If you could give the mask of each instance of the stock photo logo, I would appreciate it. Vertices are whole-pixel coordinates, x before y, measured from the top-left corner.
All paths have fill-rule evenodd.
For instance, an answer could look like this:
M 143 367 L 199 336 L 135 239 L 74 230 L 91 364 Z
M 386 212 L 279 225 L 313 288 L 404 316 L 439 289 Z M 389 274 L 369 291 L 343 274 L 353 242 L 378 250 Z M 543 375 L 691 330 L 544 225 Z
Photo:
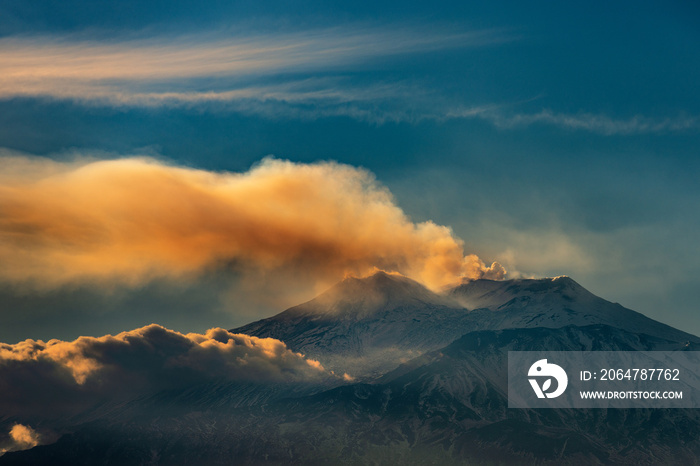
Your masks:
M 528 372 L 528 377 L 535 377 L 528 379 L 534 391 L 538 398 L 556 398 L 563 394 L 567 387 L 568 383 L 568 377 L 565 371 L 560 366 L 547 362 L 547 359 L 542 359 L 535 362 L 530 368 Z M 549 391 L 552 387 L 552 379 L 556 380 L 556 387 L 553 391 Z

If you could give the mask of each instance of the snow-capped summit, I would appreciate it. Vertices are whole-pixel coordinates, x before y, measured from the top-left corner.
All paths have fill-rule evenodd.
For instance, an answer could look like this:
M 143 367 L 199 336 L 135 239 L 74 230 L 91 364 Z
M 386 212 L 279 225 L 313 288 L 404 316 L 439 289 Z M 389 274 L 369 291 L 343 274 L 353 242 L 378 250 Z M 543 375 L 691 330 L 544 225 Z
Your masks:
M 469 309 L 490 308 L 501 306 L 516 295 L 521 296 L 527 295 L 531 296 L 556 294 L 567 300 L 589 300 L 596 297 L 568 276 L 560 276 L 553 278 L 531 279 L 518 279 L 499 281 L 484 279 L 480 279 L 466 282 L 448 291 L 450 295 L 458 300 L 460 304 Z
M 539 327 L 558 328 L 570 325 L 583 326 L 601 324 L 623 329 L 627 331 L 680 341 L 692 336 L 626 308 L 619 304 L 610 302 L 595 295 L 567 276 L 553 278 L 533 279 L 518 279 L 501 281 L 477 280 L 460 285 L 449 291 L 449 295 L 469 310 L 481 329 L 528 328 Z
M 462 284 L 442 294 L 434 293 L 415 281 L 399 275 L 379 272 L 367 278 L 347 278 L 309 302 L 293 307 L 277 315 L 233 330 L 259 337 L 273 337 L 283 341 L 292 349 L 322 362 L 324 366 L 340 373 L 347 372 L 353 376 L 374 375 L 393 368 L 399 363 L 425 352 L 440 348 L 467 333 L 479 330 L 496 330 L 510 328 L 560 328 L 568 326 L 604 325 L 673 342 L 699 341 L 696 337 L 648 318 L 641 314 L 595 296 L 569 277 L 496 281 L 481 279 Z
M 446 296 L 438 295 L 419 283 L 402 275 L 380 271 L 368 277 L 362 278 L 348 277 L 338 283 L 322 294 L 308 302 L 294 307 L 284 312 L 297 316 L 306 315 L 315 318 L 325 318 L 358 321 L 378 313 L 400 309 L 407 311 L 411 309 L 432 306 L 459 307 L 454 301 Z
M 322 362 L 325 367 L 354 375 L 373 375 L 391 369 L 401 362 L 441 346 L 465 333 L 468 312 L 450 297 L 436 294 L 415 281 L 400 275 L 379 272 L 366 278 L 347 278 L 309 302 L 293 307 L 275 316 L 238 328 L 234 332 L 281 339 L 292 349 Z

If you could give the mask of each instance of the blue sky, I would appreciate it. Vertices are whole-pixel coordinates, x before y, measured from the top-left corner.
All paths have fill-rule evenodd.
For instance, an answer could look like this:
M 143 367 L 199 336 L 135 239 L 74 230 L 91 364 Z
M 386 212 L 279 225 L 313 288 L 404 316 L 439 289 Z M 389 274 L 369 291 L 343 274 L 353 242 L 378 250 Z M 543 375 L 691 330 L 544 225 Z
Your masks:
M 698 8 L 689 2 L 548 3 L 494 2 L 428 4 L 424 2 L 378 2 L 335 5 L 325 2 L 34 2 L 6 1 L 0 5 L 0 143 L 3 153 L 66 160 L 81 157 L 104 159 L 146 155 L 181 166 L 214 171 L 244 172 L 268 155 L 303 163 L 332 160 L 371 171 L 393 194 L 397 205 L 416 222 L 431 221 L 448 226 L 465 242 L 465 250 L 504 265 L 512 277 L 569 275 L 596 294 L 693 333 L 700 334 L 697 237 L 700 203 L 698 147 L 700 142 L 700 34 Z M 212 326 L 231 327 L 277 311 L 238 295 L 227 273 L 210 273 L 179 287 L 156 280 L 137 288 L 103 291 L 84 283 L 37 293 L 4 283 L 0 291 L 18 312 L 3 311 L 1 341 L 117 332 L 155 321 L 175 329 L 201 331 Z M 242 303 L 229 313 L 222 303 Z

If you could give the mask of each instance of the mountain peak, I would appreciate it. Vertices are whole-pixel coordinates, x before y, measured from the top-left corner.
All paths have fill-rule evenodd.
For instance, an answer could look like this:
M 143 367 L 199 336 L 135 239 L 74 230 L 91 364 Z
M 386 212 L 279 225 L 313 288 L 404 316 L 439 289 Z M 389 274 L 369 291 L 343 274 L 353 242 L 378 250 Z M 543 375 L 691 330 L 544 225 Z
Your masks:
M 346 277 L 339 283 L 350 282 L 359 282 L 377 284 L 386 284 L 400 282 L 409 282 L 418 284 L 419 283 L 401 274 L 394 272 L 387 272 L 382 270 L 378 270 L 372 274 L 365 277 L 360 277 L 350 276 Z
M 369 316 L 381 310 L 387 310 L 410 306 L 435 305 L 444 306 L 453 303 L 447 298 L 439 295 L 431 291 L 421 284 L 403 275 L 380 271 L 364 278 L 348 277 L 314 299 L 289 310 L 307 314 L 314 314 L 337 318 L 349 318 L 356 320 Z
M 499 281 L 485 279 L 481 279 L 465 282 L 450 290 L 448 294 L 454 298 L 462 305 L 469 309 L 492 307 L 500 305 L 517 296 L 529 296 L 533 297 L 539 295 L 560 296 L 567 300 L 577 300 L 594 298 L 596 297 L 570 277 L 564 275 L 556 277 L 533 279 L 515 279 Z
M 329 289 L 328 292 L 340 292 L 344 294 L 349 293 L 373 291 L 388 295 L 397 293 L 402 294 L 408 293 L 410 294 L 421 293 L 423 290 L 428 291 L 426 287 L 416 281 L 398 273 L 390 273 L 380 270 L 371 275 L 364 277 L 347 277 Z

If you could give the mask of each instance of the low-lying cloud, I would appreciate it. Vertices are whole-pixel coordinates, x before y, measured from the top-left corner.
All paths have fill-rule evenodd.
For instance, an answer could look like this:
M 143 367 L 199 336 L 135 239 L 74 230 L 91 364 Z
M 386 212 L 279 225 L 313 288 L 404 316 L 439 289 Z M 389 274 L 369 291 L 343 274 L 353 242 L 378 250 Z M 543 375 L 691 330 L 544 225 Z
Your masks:
M 259 338 L 241 334 L 234 334 L 222 329 L 211 329 L 204 334 L 191 333 L 186 335 L 153 324 L 145 327 L 113 336 L 93 337 L 81 337 L 71 342 L 52 340 L 47 342 L 28 340 L 12 345 L 0 344 L 0 412 L 8 416 L 55 416 L 75 414 L 96 403 L 124 401 L 136 396 L 144 396 L 164 390 L 181 389 L 213 381 L 249 383 L 322 382 L 340 378 L 325 370 L 321 364 L 289 350 L 283 342 L 270 338 Z
M 145 157 L 95 161 L 57 162 L 43 159 L 13 156 L 0 159 L 0 260 L 0 280 L 46 290 L 77 283 L 138 286 L 157 278 L 182 279 L 224 266 L 243 271 L 244 275 L 293 277 L 296 284 L 327 286 L 349 274 L 361 276 L 378 269 L 396 271 L 435 288 L 467 278 L 502 278 L 506 272 L 497 262 L 487 267 L 477 256 L 464 253 L 463 243 L 449 228 L 431 222 L 413 223 L 395 203 L 389 191 L 377 183 L 371 172 L 332 162 L 301 164 L 267 158 L 246 173 L 221 173 L 171 166 Z

